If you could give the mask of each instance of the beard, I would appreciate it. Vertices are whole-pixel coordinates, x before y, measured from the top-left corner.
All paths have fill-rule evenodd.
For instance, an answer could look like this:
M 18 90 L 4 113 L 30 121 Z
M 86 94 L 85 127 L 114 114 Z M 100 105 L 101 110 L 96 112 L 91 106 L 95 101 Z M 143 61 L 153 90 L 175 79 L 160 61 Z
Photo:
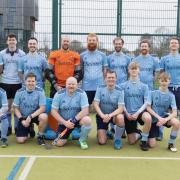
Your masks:
M 142 50 L 141 49 L 141 54 L 146 55 L 148 54 L 148 50 L 144 50 L 146 49 Z
M 89 43 L 88 46 L 88 50 L 91 51 L 95 51 L 97 48 L 97 44 L 95 43 Z
M 62 49 L 66 51 L 67 49 L 68 51 L 69 47 L 68 45 L 64 45 L 63 44 Z
M 116 53 L 117 52 L 121 52 L 122 48 L 116 47 L 115 48 Z

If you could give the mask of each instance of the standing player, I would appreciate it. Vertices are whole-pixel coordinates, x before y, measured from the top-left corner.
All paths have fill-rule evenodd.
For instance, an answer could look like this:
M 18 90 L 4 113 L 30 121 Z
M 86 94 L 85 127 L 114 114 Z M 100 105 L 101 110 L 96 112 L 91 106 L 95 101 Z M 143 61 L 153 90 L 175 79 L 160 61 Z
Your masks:
M 83 77 L 82 82 L 82 87 L 83 89 L 86 93 L 88 97 L 88 101 L 90 105 L 92 104 L 96 91 L 98 85 L 100 85 L 104 84 L 104 74 L 106 70 L 107 66 L 107 59 L 105 54 L 97 50 L 98 44 L 98 38 L 96 34 L 92 33 L 90 33 L 87 38 L 87 50 L 81 54 L 81 64 Z
M 122 38 L 118 37 L 116 37 L 113 41 L 113 43 L 115 51 L 113 54 L 109 55 L 107 59 L 108 65 L 108 69 L 113 70 L 116 72 L 117 76 L 117 84 L 119 85 L 124 82 L 128 80 L 128 66 L 131 61 L 131 58 L 126 55 L 122 52 L 122 49 L 124 44 L 124 40 Z
M 124 131 L 124 119 L 122 114 L 124 107 L 124 94 L 116 84 L 116 82 L 117 76 L 115 71 L 107 70 L 105 78 L 106 84 L 107 85 L 102 85 L 98 87 L 95 95 L 94 102 L 94 106 L 97 113 L 96 117 L 97 129 L 97 133 L 98 143 L 102 145 L 106 143 L 107 139 L 106 132 L 108 128 L 108 124 L 111 122 L 115 124 L 115 136 L 114 147 L 115 149 L 119 149 L 123 146 L 122 145 L 121 137 Z
M 41 145 L 45 145 L 44 138 L 44 131 L 46 127 L 48 121 L 47 118 L 47 114 L 43 112 L 45 112 L 46 98 L 42 89 L 38 87 L 36 87 L 36 78 L 35 74 L 31 73 L 28 73 L 25 78 L 25 83 L 26 87 L 24 87 L 17 91 L 13 104 L 15 111 L 16 116 L 19 118 L 17 130 L 16 137 L 18 143 L 25 143 L 28 138 L 29 128 L 30 128 L 32 123 L 36 123 L 37 124 L 39 129 L 38 136 L 38 144 Z
M 0 119 L 1 129 L 0 127 L 1 131 L 0 137 L 1 139 L 1 147 L 7 147 L 8 145 L 7 137 L 8 125 L 7 113 L 8 109 L 8 102 L 6 93 L 1 87 L 0 90 Z
M 49 66 L 46 73 L 47 78 L 50 82 L 51 84 L 51 88 L 50 97 L 53 98 L 55 93 L 59 90 L 63 88 L 65 88 L 67 78 L 74 76 L 78 81 L 79 82 L 81 78 L 80 75 L 80 56 L 79 54 L 75 52 L 70 50 L 70 39 L 67 37 L 63 37 L 61 43 L 61 48 L 62 49 L 51 52 L 48 60 Z
M 140 68 L 137 62 L 131 62 L 128 67 L 129 71 L 129 76 L 130 74 L 129 80 L 124 83 L 121 84 L 121 88 L 124 90 L 125 112 L 125 128 L 127 133 L 129 144 L 134 144 L 138 139 L 139 138 L 137 132 L 137 122 L 139 122 L 139 124 L 143 125 L 143 129 L 141 135 L 142 137 L 140 146 L 143 151 L 147 151 L 149 149 L 147 141 L 148 141 L 149 132 L 151 127 L 151 117 L 149 113 L 144 111 L 146 109 L 147 103 L 148 93 L 148 89 L 147 85 L 146 85 L 139 80 L 139 76 L 138 76 L 140 69 Z
M 178 116 L 179 116 L 180 104 L 180 54 L 178 53 L 179 47 L 179 39 L 176 37 L 172 37 L 169 42 L 170 53 L 167 55 L 161 58 L 160 63 L 160 68 L 166 72 L 170 75 L 171 79 L 169 86 L 169 89 L 175 96 L 178 112 Z M 159 140 L 162 140 L 163 136 L 163 128 L 164 127 L 160 128 L 160 133 Z
M 163 72 L 162 74 L 161 72 L 159 79 L 159 83 L 160 85 L 159 90 L 152 91 L 149 97 L 148 102 L 147 111 L 152 115 L 152 119 L 153 121 L 149 135 L 149 145 L 150 147 L 154 147 L 156 143 L 156 141 L 155 137 L 159 137 L 159 127 L 162 126 L 169 128 L 172 126 L 172 127 L 168 143 L 168 149 L 173 152 L 175 152 L 178 150 L 175 146 L 175 140 L 177 137 L 180 126 L 180 123 L 178 119 L 176 119 L 177 115 L 177 109 L 175 100 L 175 96 L 168 90 L 168 86 L 170 82 L 170 77 L 167 73 Z M 171 108 L 172 113 L 169 113 L 169 108 Z
M 2 74 L 2 78 L 0 80 L 0 87 L 4 89 L 6 92 L 8 100 L 8 111 L 7 116 L 9 124 L 8 132 L 8 136 L 10 134 L 12 134 L 12 126 L 11 122 L 12 116 L 11 118 L 12 113 L 11 112 L 13 111 L 11 107 L 16 91 L 21 88 L 21 81 L 18 75 L 18 62 L 20 61 L 21 57 L 25 55 L 25 53 L 21 50 L 17 48 L 17 39 L 15 34 L 11 33 L 7 36 L 7 43 L 8 47 L 0 52 L 0 74 Z M 15 131 L 17 126 L 18 120 L 15 116 L 14 118 L 14 125 Z
M 89 112 L 88 105 L 89 107 L 87 96 L 85 92 L 80 89 L 77 88 L 77 80 L 73 77 L 69 77 L 66 82 L 66 89 L 64 89 L 56 93 L 53 100 L 52 106 L 52 110 L 51 112 L 54 117 L 58 122 L 59 124 L 58 133 L 62 133 L 68 127 L 68 131 L 56 142 L 56 145 L 61 147 L 65 145 L 67 141 L 67 139 L 74 128 L 80 125 L 81 125 L 81 132 L 79 140 L 79 142 L 81 149 L 87 149 L 88 147 L 87 142 L 87 138 L 89 133 L 91 129 L 91 121 L 90 117 L 87 116 Z
M 140 55 L 136 57 L 133 61 L 137 62 L 140 66 L 140 79 L 143 83 L 147 84 L 150 90 L 153 90 L 153 88 L 155 72 L 158 72 L 160 70 L 159 63 L 154 57 L 149 54 L 150 50 L 150 42 L 147 40 L 145 39 L 140 42 Z
M 44 88 L 44 73 L 48 66 L 46 59 L 37 52 L 38 46 L 38 42 L 36 38 L 32 37 L 28 40 L 28 45 L 29 53 L 21 59 L 21 60 L 18 66 L 19 66 L 18 69 L 20 75 L 23 81 L 27 74 L 31 72 L 35 74 L 37 79 L 37 86 L 41 87 L 39 88 Z M 24 77 L 21 76 L 23 75 Z

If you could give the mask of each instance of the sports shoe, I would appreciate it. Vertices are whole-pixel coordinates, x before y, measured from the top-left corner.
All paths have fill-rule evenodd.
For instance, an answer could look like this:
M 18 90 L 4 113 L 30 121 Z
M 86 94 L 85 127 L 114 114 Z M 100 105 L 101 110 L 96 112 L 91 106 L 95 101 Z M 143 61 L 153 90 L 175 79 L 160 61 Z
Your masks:
M 157 137 L 156 138 L 157 141 L 162 141 L 163 139 L 163 133 L 159 132 L 159 136 Z
M 8 146 L 8 142 L 7 139 L 3 138 L 1 140 L 1 146 L 2 148 L 6 148 Z
M 86 141 L 79 141 L 79 142 L 81 149 L 86 150 L 84 149 L 88 149 L 88 146 Z
M 117 139 L 114 141 L 114 147 L 117 151 L 118 150 L 122 148 L 122 144 L 121 140 Z
M 107 138 L 109 139 L 113 139 L 114 137 L 114 133 L 110 130 L 111 131 L 107 130 L 106 133 Z
M 172 152 L 177 152 L 177 149 L 174 144 L 168 144 L 168 149 Z
M 38 144 L 41 145 L 45 145 L 45 143 L 44 136 L 38 136 L 37 141 L 38 139 Z
M 29 131 L 30 137 L 33 138 L 34 138 L 36 134 L 35 135 L 34 124 L 30 124 Z
M 141 141 L 140 148 L 141 146 L 141 150 L 146 151 L 150 150 L 149 149 L 148 143 L 145 141 Z

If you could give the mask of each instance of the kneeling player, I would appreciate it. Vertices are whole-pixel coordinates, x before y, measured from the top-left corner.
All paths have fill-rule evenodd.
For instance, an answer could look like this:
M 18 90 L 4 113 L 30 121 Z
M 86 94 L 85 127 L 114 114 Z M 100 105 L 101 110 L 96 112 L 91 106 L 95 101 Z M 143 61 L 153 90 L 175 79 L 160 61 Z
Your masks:
M 141 82 L 138 75 L 140 69 L 138 63 L 134 62 L 131 62 L 128 68 L 130 77 L 129 80 L 124 83 L 122 83 L 120 87 L 124 90 L 125 113 L 125 128 L 127 133 L 128 139 L 129 144 L 134 144 L 140 137 L 138 133 L 139 132 L 137 128 L 137 122 L 142 125 L 143 125 L 143 129 L 141 135 L 141 142 L 140 146 L 143 151 L 147 151 L 149 149 L 147 141 L 148 141 L 149 132 L 151 127 L 151 117 L 149 113 L 144 111 L 145 110 L 147 105 L 148 91 L 148 86 Z
M 69 77 L 66 82 L 66 88 L 56 93 L 53 99 L 52 106 L 52 110 L 51 112 L 55 119 L 58 121 L 59 125 L 58 132 L 58 136 L 54 142 L 55 145 L 60 147 L 65 145 L 70 134 L 74 128 L 80 125 L 81 127 L 81 131 L 80 135 L 79 142 L 81 149 L 87 149 L 88 147 L 87 142 L 87 138 L 89 133 L 91 129 L 91 120 L 89 116 L 87 116 L 89 113 L 89 106 L 87 96 L 85 92 L 80 89 L 77 88 L 77 80 L 73 77 Z
M 46 98 L 42 89 L 38 87 L 36 87 L 36 76 L 32 73 L 28 73 L 26 76 L 25 81 L 26 87 L 24 87 L 17 91 L 13 104 L 15 111 L 16 116 L 19 118 L 17 130 L 16 137 L 18 143 L 25 143 L 28 137 L 28 135 L 32 123 L 36 123 L 37 124 L 39 129 L 38 136 L 38 144 L 41 145 L 45 145 L 44 138 L 44 131 L 46 127 L 47 123 L 47 114 L 43 112 L 45 112 Z
M 94 102 L 94 107 L 97 113 L 96 117 L 97 129 L 97 133 L 98 143 L 102 145 L 106 143 L 107 139 L 107 137 L 106 133 L 108 129 L 108 124 L 112 121 L 115 125 L 115 136 L 114 147 L 115 149 L 119 149 L 123 146 L 122 145 L 121 137 L 124 131 L 124 119 L 122 114 L 124 105 L 124 94 L 116 84 L 117 77 L 115 71 L 107 70 L 105 78 L 106 84 L 107 85 L 102 85 L 98 87 L 95 95 Z
M 177 118 L 177 109 L 175 100 L 175 96 L 168 90 L 168 86 L 170 82 L 170 78 L 168 74 L 164 72 L 160 74 L 159 81 L 160 85 L 159 90 L 152 91 L 149 97 L 147 109 L 150 114 L 152 115 L 153 121 L 150 132 L 149 137 L 149 145 L 150 147 L 154 147 L 156 143 L 156 139 L 159 135 L 159 128 L 160 126 L 164 126 L 168 128 L 172 127 L 168 143 L 168 149 L 171 151 L 176 152 L 177 150 L 176 146 L 175 145 L 175 140 L 177 137 L 180 126 L 180 122 Z M 171 108 L 172 112 L 168 113 L 169 108 Z

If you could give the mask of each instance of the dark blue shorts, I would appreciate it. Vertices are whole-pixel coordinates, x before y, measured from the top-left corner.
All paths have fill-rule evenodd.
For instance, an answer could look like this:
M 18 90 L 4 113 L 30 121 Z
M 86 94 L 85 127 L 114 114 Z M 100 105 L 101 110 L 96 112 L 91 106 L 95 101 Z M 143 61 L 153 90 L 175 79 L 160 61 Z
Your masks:
M 18 121 L 17 129 L 16 133 L 16 137 L 28 137 L 29 132 L 30 130 L 30 126 L 28 127 L 24 127 L 20 121 Z M 31 124 L 34 123 L 36 123 L 38 126 L 39 124 L 38 116 L 36 117 L 31 120 Z
M 160 127 L 155 125 L 158 123 L 152 123 L 148 138 L 155 138 L 159 136 L 159 129 Z M 162 126 L 169 128 L 172 126 L 168 125 L 168 123 L 167 123 Z
M 60 138 L 63 139 L 68 139 L 69 136 L 74 129 L 76 127 L 80 127 L 79 122 L 79 120 L 75 125 L 73 129 L 68 129 L 66 133 Z M 58 126 L 57 134 L 56 137 L 58 137 L 58 135 L 62 133 L 66 128 L 67 127 L 61 124 Z
M 180 87 L 176 88 L 178 89 L 174 89 L 171 87 L 169 87 L 169 89 L 175 96 L 176 103 L 178 111 L 179 109 L 180 111 Z
M 144 125 L 144 123 L 141 118 L 142 118 L 142 114 L 145 112 L 142 112 L 138 117 L 136 121 L 129 121 L 125 115 L 125 129 L 127 133 L 127 134 L 136 133 L 137 131 L 137 121 L 140 125 Z
M 96 115 L 96 118 L 97 130 L 101 129 L 106 130 L 108 130 L 108 126 L 111 121 L 114 125 L 113 121 L 113 117 L 108 123 L 104 123 L 102 119 L 99 115 Z
M 96 91 L 85 91 L 87 95 L 88 99 L 89 105 L 91 105 L 94 99 Z

